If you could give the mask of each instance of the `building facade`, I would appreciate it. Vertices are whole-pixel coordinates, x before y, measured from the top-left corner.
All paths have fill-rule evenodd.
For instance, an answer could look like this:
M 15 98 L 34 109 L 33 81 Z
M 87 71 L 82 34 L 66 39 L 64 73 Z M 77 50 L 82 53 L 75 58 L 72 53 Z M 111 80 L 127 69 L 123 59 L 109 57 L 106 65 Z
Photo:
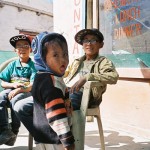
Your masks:
M 9 43 L 9 38 L 20 33 L 23 33 L 28 34 L 34 36 L 38 33 L 44 31 L 53 31 L 53 6 L 51 2 L 47 0 L 1 0 L 0 3 L 0 34 L 1 32 L 0 41 L 0 51 L 12 51 L 12 47 Z

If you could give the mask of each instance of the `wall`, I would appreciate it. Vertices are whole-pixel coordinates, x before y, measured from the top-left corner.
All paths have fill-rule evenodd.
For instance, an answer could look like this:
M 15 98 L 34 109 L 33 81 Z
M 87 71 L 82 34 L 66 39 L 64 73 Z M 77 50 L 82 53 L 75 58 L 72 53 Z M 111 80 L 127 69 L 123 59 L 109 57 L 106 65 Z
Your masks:
M 53 3 L 54 24 L 54 31 L 61 33 L 66 37 L 68 44 L 69 50 L 70 62 L 81 55 L 82 55 L 83 52 L 81 46 L 76 43 L 74 39 L 75 34 L 81 29 L 84 28 L 85 24 L 85 0 L 71 0 L 73 1 L 68 0 L 64 0 L 62 1 L 58 0 L 54 0 Z
M 119 80 L 117 84 L 115 85 L 108 85 L 108 87 L 106 93 L 104 94 L 103 101 L 101 105 L 101 115 L 103 119 L 103 123 L 104 123 L 109 127 L 113 129 L 119 130 L 130 133 L 130 134 L 149 139 L 150 137 L 150 123 L 149 119 L 150 109 L 150 81 L 148 80 L 137 80 L 133 79 L 131 80 L 127 79 L 129 80 Z
M 0 3 L 1 4 L 0 11 L 0 30 L 1 34 L 0 39 L 0 50 L 12 50 L 12 46 L 9 43 L 9 41 L 10 37 L 15 36 L 13 35 L 19 34 L 19 30 L 26 31 L 34 32 L 36 33 L 47 30 L 48 31 L 52 31 L 53 29 L 53 8 L 52 4 L 45 0 L 23 0 L 25 1 L 19 0 L 10 0 L 4 1 L 2 0 Z

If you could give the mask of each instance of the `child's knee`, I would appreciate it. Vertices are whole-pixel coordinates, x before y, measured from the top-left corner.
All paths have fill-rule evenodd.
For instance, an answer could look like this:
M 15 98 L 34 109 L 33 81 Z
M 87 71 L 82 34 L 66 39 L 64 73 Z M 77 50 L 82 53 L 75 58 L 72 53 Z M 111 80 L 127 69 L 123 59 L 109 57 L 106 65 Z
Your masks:
M 23 106 L 18 100 L 18 103 L 17 101 L 13 107 L 14 111 L 18 113 L 22 112 L 23 110 Z

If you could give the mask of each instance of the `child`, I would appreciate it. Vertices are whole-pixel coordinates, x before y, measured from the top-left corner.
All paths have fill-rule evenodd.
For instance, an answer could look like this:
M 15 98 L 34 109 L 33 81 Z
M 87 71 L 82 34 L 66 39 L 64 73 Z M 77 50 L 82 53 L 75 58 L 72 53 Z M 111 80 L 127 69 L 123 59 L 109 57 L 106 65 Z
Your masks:
M 31 96 L 31 90 L 34 77 L 36 73 L 36 70 L 33 62 L 29 56 L 32 50 L 31 49 L 31 39 L 28 35 L 21 34 L 10 38 L 10 44 L 15 48 L 14 50 L 18 56 L 20 58 L 16 60 L 8 64 L 8 65 L 0 74 L 0 79 L 2 80 L 1 85 L 4 89 L 0 94 L 0 131 L 1 129 L 0 136 L 0 145 L 5 144 L 11 146 L 13 146 L 16 140 L 17 135 L 19 131 L 20 123 L 20 121 L 15 114 L 13 107 L 17 101 L 18 101 L 24 98 Z M 12 117 L 11 128 L 8 121 L 8 116 L 7 107 L 10 107 L 11 111 L 11 119 Z
M 79 110 L 80 108 L 83 91 L 83 85 L 84 85 L 86 81 L 99 81 L 99 87 L 95 87 L 92 89 L 91 96 L 92 101 L 89 102 L 89 107 L 95 107 L 99 105 L 101 103 L 103 94 L 106 90 L 107 84 L 116 84 L 116 83 L 118 79 L 118 74 L 112 62 L 107 58 L 103 56 L 99 55 L 99 50 L 103 47 L 104 43 L 103 41 L 104 39 L 103 34 L 97 29 L 83 29 L 78 32 L 75 36 L 75 41 L 79 44 L 83 46 L 83 48 L 85 55 L 79 58 L 74 60 L 72 64 L 68 67 L 64 76 L 65 77 L 65 83 L 71 88 L 70 91 L 70 97 L 72 104 L 74 110 Z
M 32 43 L 32 47 L 34 55 L 35 66 L 38 72 L 36 74 L 32 90 L 32 93 L 34 101 L 34 117 L 33 121 L 34 131 L 34 140 L 40 144 L 37 144 L 37 148 L 45 149 L 62 150 L 74 150 L 74 138 L 70 129 L 71 123 L 70 119 L 71 115 L 71 106 L 70 102 L 68 98 L 69 94 L 65 85 L 62 77 L 64 74 L 67 67 L 69 61 L 68 56 L 68 48 L 66 40 L 61 34 L 55 33 L 51 33 L 43 32 L 36 36 Z

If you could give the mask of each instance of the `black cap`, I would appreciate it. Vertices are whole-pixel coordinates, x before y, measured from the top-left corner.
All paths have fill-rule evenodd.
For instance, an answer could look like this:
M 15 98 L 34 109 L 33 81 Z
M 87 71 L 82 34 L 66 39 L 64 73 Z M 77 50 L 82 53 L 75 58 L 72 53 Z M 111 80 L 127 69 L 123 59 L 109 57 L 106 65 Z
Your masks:
M 31 47 L 31 40 L 32 40 L 30 36 L 22 34 L 18 34 L 20 35 L 14 36 L 11 38 L 10 37 L 10 41 L 9 39 L 11 45 L 15 48 L 16 46 L 16 42 L 20 40 L 26 40 L 29 44 Z
M 104 39 L 104 37 L 102 33 L 97 29 L 93 29 L 95 28 L 91 29 L 85 29 L 81 30 L 77 33 L 76 34 L 75 36 L 75 40 L 78 44 L 82 45 L 83 43 L 82 42 L 85 36 L 88 34 L 97 36 L 100 41 L 103 41 Z

